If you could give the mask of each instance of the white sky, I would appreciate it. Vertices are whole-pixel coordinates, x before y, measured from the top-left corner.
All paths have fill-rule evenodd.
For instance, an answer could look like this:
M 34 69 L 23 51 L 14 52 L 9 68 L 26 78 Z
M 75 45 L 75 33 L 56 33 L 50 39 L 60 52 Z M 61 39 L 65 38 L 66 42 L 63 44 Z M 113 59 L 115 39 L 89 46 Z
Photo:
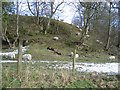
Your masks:
M 71 6 L 67 5 L 65 5 L 64 9 L 63 7 L 63 12 L 60 17 L 60 19 L 64 19 L 64 22 L 71 23 L 71 21 L 73 17 L 75 12 L 72 8 Z
M 73 7 L 69 6 L 68 4 L 64 4 L 64 5 L 62 4 L 60 7 L 60 8 L 63 8 L 63 13 L 59 13 L 59 20 L 64 20 L 64 22 L 70 23 L 71 24 L 72 19 L 75 13 L 75 10 L 73 10 Z M 20 8 L 23 15 L 28 14 L 28 13 L 25 12 L 29 12 L 28 7 L 26 2 L 26 0 L 19 0 L 19 2 L 26 3 L 26 4 L 22 4 L 20 5 Z M 55 0 L 55 3 L 59 3 L 63 1 L 68 3 L 68 2 L 78 2 L 78 0 Z M 92 1 L 105 1 L 105 0 L 80 0 L 80 1 L 88 2 L 88 1 L 92 2 Z M 45 2 L 50 1 L 50 0 L 28 0 L 29 2 L 33 2 L 34 1 L 35 2 L 35 1 L 45 1 Z M 111 0 L 111 1 L 118 1 L 118 0 Z M 17 0 L 14 0 L 14 1 L 17 1 Z M 24 13 L 23 10 L 25 10 Z M 52 1 L 52 0 L 51 0 Z M 64 7 L 64 8 L 63 7 Z M 26 9 L 26 10 L 25 10 Z
M 64 20 L 64 22 L 66 22 L 71 24 L 72 18 L 73 18 L 75 12 L 72 8 L 72 7 L 66 4 L 62 4 L 60 7 L 60 8 L 63 8 L 63 13 L 59 13 L 59 20 Z M 23 14 L 24 15 L 29 13 L 29 9 L 28 9 L 27 3 L 26 3 L 26 0 L 19 0 L 19 2 L 21 2 L 25 4 L 20 4 L 19 9 L 20 9 L 20 14 Z M 55 3 L 60 3 L 62 0 L 57 0 L 58 2 Z M 32 2 L 32 0 L 28 0 Z M 36 1 L 36 0 L 33 0 L 33 1 Z M 66 0 L 68 2 L 68 0 Z M 43 0 L 42 0 L 43 1 Z M 71 1 L 71 0 L 70 1 Z M 26 4 L 25 3 L 26 3 Z M 64 7 L 64 8 L 63 7 Z M 28 12 L 28 13 L 27 12 Z
M 70 6 L 69 5 L 65 4 L 65 6 L 63 4 L 60 6 L 60 8 L 63 8 L 63 13 L 59 13 L 59 20 L 64 20 L 64 22 L 70 23 L 71 24 L 72 19 L 75 13 L 75 10 L 73 10 L 73 7 Z M 26 3 L 26 4 L 24 4 L 23 5 L 21 3 L 20 8 L 22 13 L 23 13 L 24 16 L 26 13 L 25 12 L 29 12 L 28 7 L 26 2 L 26 0 L 19 0 L 19 2 L 23 2 Z M 79 0 L 55 0 L 55 3 L 59 3 L 63 1 L 68 3 L 68 2 L 76 2 L 77 3 Z M 99 2 L 102 1 L 102 2 L 105 2 L 105 0 L 80 0 L 81 2 L 93 2 L 93 1 L 95 2 L 96 1 L 96 2 Z M 35 1 L 44 1 L 44 2 L 47 2 L 47 1 L 53 1 L 53 0 L 28 0 L 29 2 L 33 2 L 34 1 L 35 2 Z M 119 1 L 119 0 L 110 0 L 110 1 Z M 17 0 L 12 0 L 12 1 L 17 1 Z M 24 13 L 23 10 L 25 10 Z M 26 11 L 25 9 L 27 9 Z M 64 7 L 64 8 L 63 7 Z

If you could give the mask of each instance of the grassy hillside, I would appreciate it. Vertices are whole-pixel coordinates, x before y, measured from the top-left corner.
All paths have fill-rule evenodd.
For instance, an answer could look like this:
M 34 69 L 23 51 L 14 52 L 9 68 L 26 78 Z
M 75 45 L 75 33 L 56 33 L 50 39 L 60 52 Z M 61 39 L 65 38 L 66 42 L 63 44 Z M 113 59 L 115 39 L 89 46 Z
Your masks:
M 33 16 L 20 16 L 19 23 L 19 32 L 21 36 L 21 37 L 25 37 L 23 36 L 26 35 L 26 37 L 34 36 L 38 35 L 38 36 L 43 33 L 43 32 L 46 28 L 47 23 L 48 19 L 44 17 L 40 17 L 40 21 L 41 21 L 38 25 L 37 22 L 37 18 Z M 52 19 L 51 21 L 50 28 L 48 31 L 48 34 L 56 35 L 60 35 L 64 36 L 69 37 L 75 34 L 76 31 L 79 31 L 79 29 L 73 25 L 68 24 L 57 20 Z M 11 15 L 13 16 L 9 16 L 8 29 L 9 29 L 8 31 L 9 35 L 7 36 L 11 37 L 14 37 L 16 33 L 15 34 L 16 30 L 16 15 Z M 3 25 L 4 27 L 4 22 Z
M 41 21 L 38 25 L 37 22 L 37 18 L 33 16 L 20 16 L 19 27 L 19 31 L 20 37 L 23 41 L 28 39 L 29 49 L 26 53 L 31 53 L 33 57 L 34 60 L 68 60 L 73 59 L 69 56 L 70 54 L 70 52 L 74 51 L 75 48 L 80 56 L 78 59 L 78 61 L 98 62 L 110 62 L 108 61 L 108 57 L 109 55 L 104 52 L 104 44 L 105 46 L 104 42 L 103 45 L 99 44 L 96 42 L 98 35 L 96 31 L 94 31 L 90 32 L 90 36 L 89 38 L 85 40 L 85 44 L 86 44 L 90 47 L 86 47 L 78 46 L 76 42 L 79 42 L 80 38 L 80 35 L 76 35 L 77 31 L 81 33 L 79 29 L 75 26 L 64 22 L 52 19 L 51 22 L 50 27 L 47 34 L 45 36 L 44 31 L 46 28 L 47 23 L 48 19 L 44 17 L 40 17 L 40 21 Z M 16 15 L 12 15 L 9 19 L 8 26 L 7 34 L 12 43 L 16 36 Z M 63 55 L 58 55 L 51 51 L 47 50 L 47 46 L 48 48 L 49 46 L 55 49 Z M 53 37 L 55 36 L 59 37 L 59 40 L 53 40 Z M 4 22 L 3 24 L 3 29 L 4 27 Z M 4 44 L 3 42 L 3 46 L 5 46 Z

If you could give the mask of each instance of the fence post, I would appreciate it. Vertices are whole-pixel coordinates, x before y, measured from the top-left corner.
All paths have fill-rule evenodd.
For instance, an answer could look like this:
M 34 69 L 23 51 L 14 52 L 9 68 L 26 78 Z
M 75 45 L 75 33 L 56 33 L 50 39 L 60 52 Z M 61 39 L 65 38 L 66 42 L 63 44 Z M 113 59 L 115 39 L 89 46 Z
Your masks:
M 0 11 L 0 54 L 2 51 L 2 1 L 0 1 L 0 8 L 1 6 Z M 0 56 L 0 90 L 2 90 L 2 66 L 1 59 L 2 61 L 2 56 Z
M 75 57 L 76 53 L 76 49 L 74 50 L 73 59 L 73 72 L 75 68 L 75 62 L 76 58 Z
M 18 44 L 19 42 L 18 49 L 18 58 L 17 69 L 18 79 L 21 80 L 22 68 L 22 42 L 19 38 L 18 40 Z

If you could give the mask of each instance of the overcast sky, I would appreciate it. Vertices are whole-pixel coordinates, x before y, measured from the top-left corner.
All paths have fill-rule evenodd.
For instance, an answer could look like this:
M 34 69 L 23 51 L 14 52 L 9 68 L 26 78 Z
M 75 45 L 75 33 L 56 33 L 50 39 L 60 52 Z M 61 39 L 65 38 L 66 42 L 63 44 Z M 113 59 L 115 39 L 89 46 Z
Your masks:
M 58 16 L 59 14 L 59 20 L 63 20 L 63 21 L 71 24 L 71 21 L 75 13 L 74 9 L 72 8 L 74 7 L 72 7 L 67 4 L 68 3 L 68 1 L 69 0 L 65 0 L 65 2 L 67 2 L 67 3 L 62 4 L 60 7 L 60 9 L 63 9 L 63 13 L 59 13 Z M 27 14 L 29 15 L 33 15 L 31 14 L 30 13 L 30 12 L 28 8 L 26 0 L 18 0 L 23 3 L 21 3 L 19 8 L 20 10 L 20 14 L 23 15 Z M 62 0 L 55 0 L 56 3 L 60 3 Z M 28 0 L 31 2 L 32 2 L 32 0 Z M 36 0 L 34 0 L 34 1 L 35 1 Z M 70 1 L 71 1 L 72 0 L 70 0 Z M 57 1 L 58 2 L 56 2 L 56 1 Z M 28 13 L 29 13 L 30 14 L 28 14 Z
M 55 3 L 59 3 L 63 1 L 66 2 L 66 3 L 61 5 L 61 6 L 59 7 L 63 9 L 63 13 L 58 13 L 60 14 L 56 13 L 59 15 L 59 20 L 65 20 L 63 21 L 71 24 L 72 19 L 75 14 L 75 8 L 70 6 L 70 5 L 67 4 L 67 3 L 72 2 L 76 3 L 79 1 L 77 0 L 55 0 Z M 18 1 L 23 3 L 21 4 L 20 5 L 20 10 L 21 12 L 19 13 L 24 15 L 29 13 L 30 16 L 30 10 L 29 12 L 26 0 L 20 0 Z M 83 2 L 83 1 L 86 2 L 90 2 L 95 1 L 99 2 L 100 1 L 105 2 L 105 0 L 79 0 Z M 53 1 L 51 0 L 40 0 L 38 1 L 43 1 L 47 2 L 48 1 Z M 28 0 L 29 2 L 33 2 L 34 1 L 35 3 L 36 0 Z M 119 1 L 117 0 L 110 0 L 113 1 Z M 13 0 L 16 1 L 18 0 Z

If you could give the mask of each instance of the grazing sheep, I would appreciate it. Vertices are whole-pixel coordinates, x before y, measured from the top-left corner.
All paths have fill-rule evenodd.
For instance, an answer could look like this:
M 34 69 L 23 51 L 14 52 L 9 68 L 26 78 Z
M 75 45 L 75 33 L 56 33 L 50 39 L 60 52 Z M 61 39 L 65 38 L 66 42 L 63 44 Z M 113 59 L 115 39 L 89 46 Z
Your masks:
M 59 40 L 59 37 L 53 37 L 53 40 Z
M 115 56 L 109 56 L 110 61 L 111 60 L 115 60 Z
M 90 37 L 91 36 L 87 34 L 87 35 L 84 36 L 84 39 L 86 39 Z
M 101 44 L 103 44 L 103 42 L 98 42 Z
M 5 57 L 7 59 L 15 59 L 15 53 L 14 53 L 8 52 L 10 53 L 1 53 L 1 56 Z
M 8 58 L 8 54 L 10 53 L 0 53 L 0 57 L 1 56 L 5 58 Z
M 72 52 L 67 56 L 72 57 L 73 57 L 74 53 Z
M 72 56 L 75 54 L 72 52 L 69 54 Z
M 87 38 L 91 37 L 89 36 L 91 35 L 86 35 Z
M 96 42 L 102 45 L 104 43 L 100 41 L 101 40 L 96 40 Z
M 82 42 L 82 46 L 85 47 L 89 47 L 87 44 L 83 43 Z
M 76 35 L 79 36 L 80 34 L 80 32 L 76 32 Z
M 75 54 L 75 58 L 78 58 L 79 56 L 79 54 Z
M 24 54 L 22 57 L 23 60 L 27 61 L 31 61 L 32 59 L 32 55 L 30 54 Z
M 15 54 L 13 53 L 9 53 L 8 56 L 8 58 L 13 59 L 15 59 Z
M 80 27 L 79 31 L 82 32 L 82 29 Z
M 101 41 L 97 40 L 95 41 L 99 43 Z
M 69 56 L 72 57 L 74 56 L 74 53 L 72 51 Z M 79 54 L 75 54 L 75 58 L 78 58 L 79 56 Z

